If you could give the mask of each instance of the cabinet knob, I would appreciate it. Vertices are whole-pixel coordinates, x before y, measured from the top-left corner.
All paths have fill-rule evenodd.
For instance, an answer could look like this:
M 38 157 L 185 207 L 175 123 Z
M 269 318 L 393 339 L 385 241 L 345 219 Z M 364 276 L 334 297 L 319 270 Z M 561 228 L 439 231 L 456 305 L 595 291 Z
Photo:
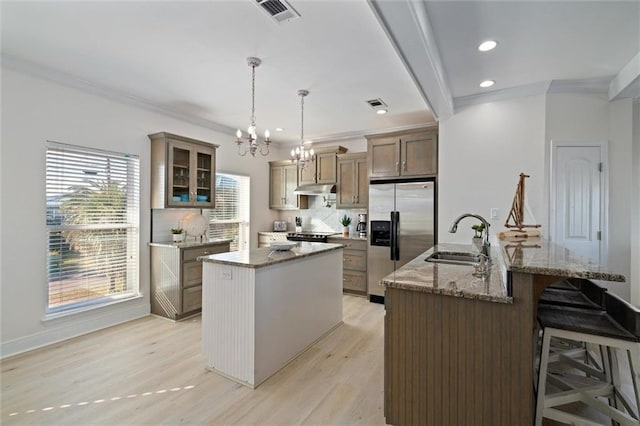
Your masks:
M 403 161 L 403 170 L 406 171 L 407 171 L 407 166 L 406 161 Z
M 398 162 L 396 162 L 396 169 L 399 174 L 400 171 L 400 163 Z

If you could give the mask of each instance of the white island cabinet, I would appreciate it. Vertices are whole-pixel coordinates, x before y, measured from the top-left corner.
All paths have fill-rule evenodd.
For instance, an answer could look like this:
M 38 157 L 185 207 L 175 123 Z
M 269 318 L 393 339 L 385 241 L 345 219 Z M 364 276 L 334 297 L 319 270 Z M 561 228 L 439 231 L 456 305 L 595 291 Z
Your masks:
M 252 388 L 256 387 L 342 323 L 342 245 L 334 244 L 302 242 L 289 251 L 276 251 L 266 248 L 217 254 L 200 258 L 203 262 L 202 341 L 207 368 Z

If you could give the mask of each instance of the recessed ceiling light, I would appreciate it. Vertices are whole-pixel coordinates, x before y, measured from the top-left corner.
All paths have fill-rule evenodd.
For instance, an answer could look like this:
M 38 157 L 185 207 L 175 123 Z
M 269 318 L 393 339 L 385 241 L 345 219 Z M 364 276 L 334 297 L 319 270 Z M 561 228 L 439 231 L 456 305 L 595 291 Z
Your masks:
M 284 128 L 278 127 L 274 129 L 276 130 L 274 131 L 281 132 L 285 129 Z
M 387 113 L 389 111 L 386 109 L 379 109 L 375 112 L 379 115 L 383 115 Z
M 480 87 L 485 88 L 487 88 L 492 86 L 496 83 L 495 82 L 494 80 L 486 80 L 480 83 Z
M 496 41 L 492 40 L 488 40 L 483 42 L 478 46 L 478 50 L 482 52 L 490 51 L 496 47 L 498 43 Z

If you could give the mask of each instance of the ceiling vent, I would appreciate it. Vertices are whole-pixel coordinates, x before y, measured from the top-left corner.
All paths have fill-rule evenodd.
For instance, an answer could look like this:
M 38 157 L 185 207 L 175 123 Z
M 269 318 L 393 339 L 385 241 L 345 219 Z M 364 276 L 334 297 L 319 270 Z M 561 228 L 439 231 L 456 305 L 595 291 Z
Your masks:
M 383 101 L 379 98 L 374 99 L 365 101 L 374 109 L 383 109 L 388 108 L 384 101 Z
M 255 0 L 257 5 L 269 15 L 276 22 L 280 23 L 294 19 L 299 18 L 300 14 L 294 9 L 284 0 Z

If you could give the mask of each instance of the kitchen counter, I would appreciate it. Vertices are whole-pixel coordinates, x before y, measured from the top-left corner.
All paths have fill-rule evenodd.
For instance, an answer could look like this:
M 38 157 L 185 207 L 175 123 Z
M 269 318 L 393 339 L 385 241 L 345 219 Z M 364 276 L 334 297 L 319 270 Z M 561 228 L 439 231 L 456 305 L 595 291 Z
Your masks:
M 330 239 L 352 240 L 363 241 L 368 241 L 368 240 L 367 236 L 363 237 L 359 237 L 357 233 L 355 234 L 349 234 L 351 235 L 345 237 L 340 234 L 337 234 L 329 236 Z
M 384 411 L 387 424 L 471 424 L 482 426 L 533 424 L 535 408 L 534 375 L 537 307 L 539 296 L 548 285 L 569 277 L 617 281 L 625 281 L 624 277 L 549 241 L 531 238 L 524 241 L 501 241 L 491 246 L 492 265 L 487 279 L 473 277 L 474 266 L 435 264 L 423 260 L 435 251 L 478 252 L 475 245 L 438 244 L 381 281 L 385 288 L 385 370 Z
M 174 247 L 180 249 L 191 248 L 195 248 L 210 245 L 221 244 L 225 244 L 230 243 L 233 239 L 212 239 L 208 240 L 198 241 L 192 240 L 194 241 L 173 242 L 169 241 L 165 242 L 153 242 L 149 243 L 149 246 L 164 247 Z
M 280 263 L 311 256 L 325 252 L 341 249 L 343 246 L 339 244 L 299 242 L 296 247 L 286 251 L 277 251 L 270 248 L 260 248 L 249 250 L 237 251 L 200 257 L 199 260 L 206 262 L 237 266 L 248 268 L 260 268 L 269 266 Z
M 498 245 L 493 245 L 490 251 L 492 262 L 489 274 L 485 279 L 472 276 L 475 267 L 426 262 L 425 259 L 434 252 L 479 252 L 475 245 L 453 244 L 440 244 L 435 246 L 383 279 L 380 283 L 384 286 L 414 291 L 438 294 L 502 303 L 513 303 L 512 291 L 509 284 L 511 272 L 561 277 L 569 277 L 621 282 L 626 281 L 623 275 L 610 272 L 603 267 L 565 248 L 546 240 L 536 238 L 525 241 L 499 241 Z
M 343 309 L 342 304 L 342 245 L 336 244 L 302 242 L 291 251 L 275 252 L 268 248 L 203 256 L 202 348 L 207 368 L 244 385 L 254 388 L 267 379 L 336 327 L 342 324 Z

